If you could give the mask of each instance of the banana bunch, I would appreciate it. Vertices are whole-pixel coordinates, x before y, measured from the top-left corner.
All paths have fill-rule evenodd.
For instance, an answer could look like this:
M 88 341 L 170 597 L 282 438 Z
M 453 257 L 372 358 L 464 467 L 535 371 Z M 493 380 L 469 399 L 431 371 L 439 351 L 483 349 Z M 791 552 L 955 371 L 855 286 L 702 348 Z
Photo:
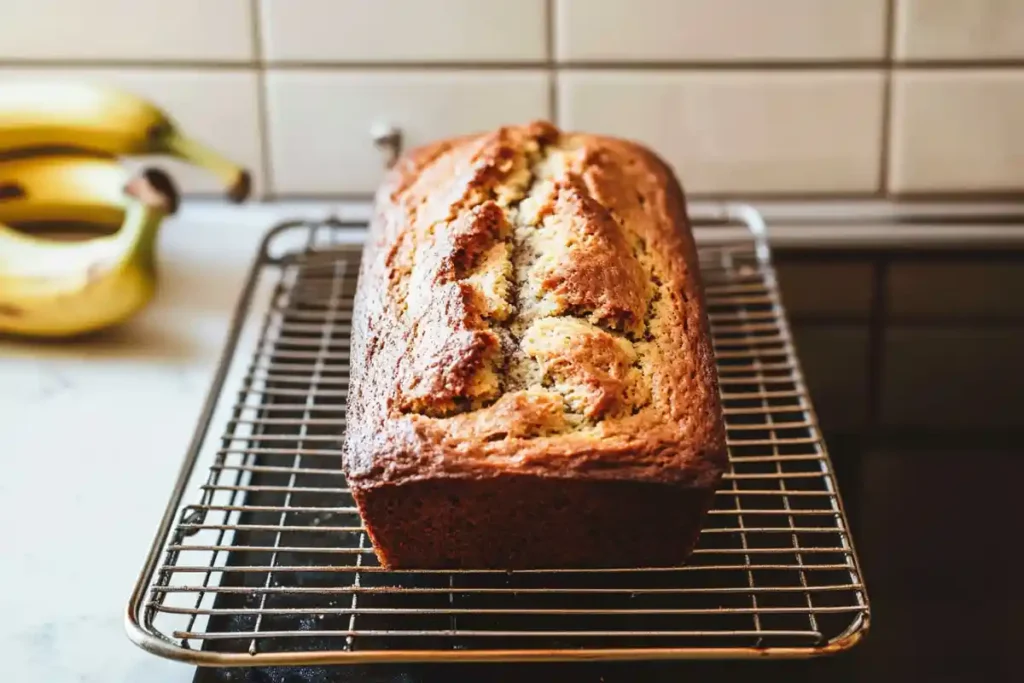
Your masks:
M 0 335 L 59 338 L 79 336 L 125 321 L 149 302 L 156 290 L 156 236 L 163 219 L 176 211 L 179 199 L 175 184 L 165 172 L 150 167 L 135 176 L 119 161 L 120 156 L 157 155 L 176 157 L 207 169 L 220 177 L 231 200 L 243 201 L 251 190 L 249 173 L 182 133 L 160 109 L 135 95 L 86 84 L 0 83 Z M 87 226 L 92 238 L 64 241 L 45 236 L 55 228 L 71 233 Z

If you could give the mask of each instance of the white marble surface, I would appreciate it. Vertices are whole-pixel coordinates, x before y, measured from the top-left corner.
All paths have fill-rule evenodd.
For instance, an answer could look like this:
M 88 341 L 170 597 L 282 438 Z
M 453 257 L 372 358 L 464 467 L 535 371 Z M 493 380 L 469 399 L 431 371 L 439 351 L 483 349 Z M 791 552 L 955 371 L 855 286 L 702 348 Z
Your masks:
M 121 330 L 85 343 L 40 345 L 0 340 L 0 456 L 5 470 L 0 480 L 0 510 L 4 542 L 0 567 L 0 657 L 6 682 L 184 683 L 191 680 L 195 668 L 159 659 L 132 645 L 121 626 L 126 603 L 155 531 L 194 428 L 245 275 L 264 231 L 281 217 L 323 215 L 327 205 L 224 206 L 188 205 L 162 228 L 160 244 L 161 288 L 153 304 Z

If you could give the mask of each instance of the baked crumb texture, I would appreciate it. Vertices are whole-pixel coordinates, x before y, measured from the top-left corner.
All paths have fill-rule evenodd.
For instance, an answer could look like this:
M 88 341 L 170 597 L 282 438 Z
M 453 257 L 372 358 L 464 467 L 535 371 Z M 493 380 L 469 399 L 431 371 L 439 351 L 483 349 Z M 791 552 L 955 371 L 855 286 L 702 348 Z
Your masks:
M 726 464 L 724 427 L 695 250 L 679 184 L 667 166 L 650 151 L 624 140 L 564 132 L 540 122 L 441 142 L 411 151 L 397 163 L 380 189 L 360 277 L 353 318 L 352 361 L 344 468 L 378 557 L 387 567 L 533 567 L 665 565 L 685 560 Z

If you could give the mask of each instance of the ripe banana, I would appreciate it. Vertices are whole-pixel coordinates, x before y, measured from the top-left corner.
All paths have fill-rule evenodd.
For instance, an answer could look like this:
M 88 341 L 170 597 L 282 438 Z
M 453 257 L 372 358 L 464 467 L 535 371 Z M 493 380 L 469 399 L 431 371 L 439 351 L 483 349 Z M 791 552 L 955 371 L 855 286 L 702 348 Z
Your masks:
M 127 178 L 124 166 L 111 157 L 61 154 L 57 155 L 22 157 L 0 161 L 0 223 L 12 224 L 25 223 L 50 223 L 73 224 L 86 223 L 96 226 L 119 226 L 123 221 L 128 198 L 123 192 Z
M 124 321 L 148 303 L 155 291 L 155 242 L 161 219 L 177 210 L 178 197 L 174 184 L 164 172 L 149 169 L 125 185 L 126 211 L 123 225 L 116 234 L 79 242 L 56 242 L 27 235 L 0 224 L 0 333 L 37 337 L 71 337 L 95 331 Z
M 207 169 L 222 179 L 232 200 L 243 201 L 251 190 L 251 179 L 246 171 L 200 143 L 183 135 L 169 117 L 155 105 L 133 94 L 112 88 L 83 83 L 37 82 L 0 83 L 0 153 L 16 150 L 84 149 L 112 156 L 168 154 Z

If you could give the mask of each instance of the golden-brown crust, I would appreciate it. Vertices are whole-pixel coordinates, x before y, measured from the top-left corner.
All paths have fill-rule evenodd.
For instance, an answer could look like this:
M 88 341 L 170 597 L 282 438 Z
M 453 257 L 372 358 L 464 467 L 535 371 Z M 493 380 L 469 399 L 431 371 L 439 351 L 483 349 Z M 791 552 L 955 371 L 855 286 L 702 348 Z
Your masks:
M 392 169 L 380 190 L 363 263 L 353 317 L 352 362 L 344 466 L 353 490 L 440 478 L 485 478 L 509 474 L 561 478 L 626 479 L 714 488 L 725 466 L 724 426 L 696 253 L 679 184 L 669 167 L 650 151 L 629 141 L 560 131 L 542 122 L 432 144 L 410 152 Z

